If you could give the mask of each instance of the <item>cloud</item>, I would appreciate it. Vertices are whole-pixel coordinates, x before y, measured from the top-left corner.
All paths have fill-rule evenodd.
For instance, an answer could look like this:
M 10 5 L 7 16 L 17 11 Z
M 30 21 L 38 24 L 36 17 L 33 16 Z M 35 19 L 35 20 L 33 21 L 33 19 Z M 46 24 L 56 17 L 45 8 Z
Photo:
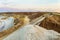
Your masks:
M 7 7 L 11 8 L 24 9 L 33 9 L 42 10 L 50 9 L 54 10 L 52 9 L 56 10 L 60 10 L 60 0 L 0 0 L 0 4 L 1 6 L 0 7 Z

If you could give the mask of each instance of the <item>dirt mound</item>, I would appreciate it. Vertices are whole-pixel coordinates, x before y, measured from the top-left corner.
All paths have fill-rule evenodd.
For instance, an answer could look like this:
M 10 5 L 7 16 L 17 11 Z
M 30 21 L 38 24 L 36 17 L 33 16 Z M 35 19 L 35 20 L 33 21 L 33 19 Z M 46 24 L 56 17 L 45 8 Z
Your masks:
M 55 16 L 57 15 L 47 18 L 41 22 L 40 26 L 44 27 L 45 28 L 50 30 L 51 29 L 56 31 L 60 33 L 60 16 Z

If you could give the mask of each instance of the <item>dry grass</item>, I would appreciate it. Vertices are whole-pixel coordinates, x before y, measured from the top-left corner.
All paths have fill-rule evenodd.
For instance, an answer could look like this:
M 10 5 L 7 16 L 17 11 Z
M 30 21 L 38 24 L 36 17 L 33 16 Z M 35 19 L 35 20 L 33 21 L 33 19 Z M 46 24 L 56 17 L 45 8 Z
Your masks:
M 15 14 L 13 16 L 15 19 L 14 23 L 16 24 L 14 25 L 15 26 L 7 30 L 5 30 L 6 31 L 0 32 L 0 38 L 10 34 L 10 33 L 14 32 L 16 30 L 21 27 L 21 26 L 24 25 L 24 17 L 25 17 L 25 15 L 15 15 Z M 8 16 L 9 17 L 10 15 L 7 15 L 7 14 L 1 14 L 5 16 Z M 12 16 L 12 15 L 11 16 Z
M 41 26 L 45 28 L 50 30 L 54 30 L 60 33 L 60 16 L 53 15 L 55 16 L 47 18 L 45 20 L 44 19 L 40 25 Z
M 12 16 L 15 18 L 15 26 L 11 28 L 0 33 L 0 38 L 5 36 L 8 35 L 16 30 L 21 27 L 24 23 L 22 20 L 20 20 L 23 16 L 23 19 L 25 15 L 26 17 L 26 15 L 32 20 L 46 13 L 42 12 L 41 13 L 39 12 L 18 12 L 20 13 L 16 12 L 14 13 L 6 13 L 0 14 L 0 15 L 9 16 L 7 17 Z M 60 32 L 60 15 L 59 17 L 57 16 L 52 16 L 54 17 L 47 18 L 43 21 L 42 22 L 40 26 L 41 26 L 47 29 L 52 29 L 57 31 Z

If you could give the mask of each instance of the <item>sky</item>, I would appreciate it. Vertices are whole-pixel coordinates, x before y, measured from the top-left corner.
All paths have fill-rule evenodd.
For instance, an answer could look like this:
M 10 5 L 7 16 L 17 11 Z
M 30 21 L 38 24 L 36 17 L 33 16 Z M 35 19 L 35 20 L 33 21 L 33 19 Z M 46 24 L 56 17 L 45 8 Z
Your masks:
M 49 9 L 53 9 L 51 10 L 55 9 L 56 11 L 59 10 L 60 10 L 60 0 L 0 0 L 0 7 L 7 7 L 11 8 L 24 9 L 32 9 L 41 10 L 39 9 L 43 10 L 44 8 L 44 10 Z

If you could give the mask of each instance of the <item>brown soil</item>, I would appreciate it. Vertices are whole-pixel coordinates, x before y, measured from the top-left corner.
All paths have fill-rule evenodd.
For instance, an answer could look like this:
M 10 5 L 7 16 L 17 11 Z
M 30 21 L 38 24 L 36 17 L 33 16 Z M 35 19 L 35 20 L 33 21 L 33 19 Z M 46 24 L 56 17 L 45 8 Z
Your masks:
M 44 27 L 45 28 L 50 30 L 54 30 L 60 33 L 60 16 L 55 16 L 57 15 L 47 18 L 41 22 L 40 26 Z
M 4 15 L 7 16 L 5 15 L 9 16 L 13 16 L 15 19 L 15 26 L 11 28 L 8 30 L 6 30 L 2 32 L 0 32 L 0 38 L 4 36 L 8 35 L 19 28 L 19 27 L 23 25 L 23 22 L 22 21 L 20 22 L 21 15 L 24 15 L 25 16 L 26 15 L 32 20 L 48 12 L 8 12 L 10 13 L 6 13 L 0 14 L 0 15 Z M 41 26 L 47 29 L 52 29 L 58 31 L 56 32 L 60 32 L 60 16 L 55 16 L 47 18 L 41 22 L 40 26 Z M 23 17 L 24 16 L 22 16 L 22 17 Z

